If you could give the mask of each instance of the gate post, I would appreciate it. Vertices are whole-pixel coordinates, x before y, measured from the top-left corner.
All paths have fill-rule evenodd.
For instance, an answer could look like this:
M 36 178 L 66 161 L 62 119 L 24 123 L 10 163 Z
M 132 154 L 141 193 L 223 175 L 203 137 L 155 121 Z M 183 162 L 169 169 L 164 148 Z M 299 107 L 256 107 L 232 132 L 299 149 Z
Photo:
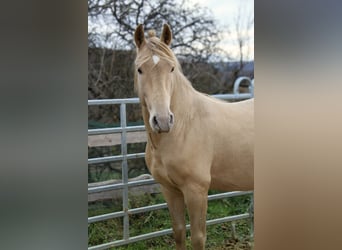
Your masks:
M 123 238 L 128 241 L 129 235 L 129 230 L 128 199 L 128 174 L 127 153 L 126 132 L 127 123 L 126 120 L 126 104 L 121 102 L 120 107 L 120 121 L 122 130 L 121 135 L 121 153 L 123 157 L 122 164 L 122 180 L 124 185 L 123 188 L 123 209 L 124 213 L 123 220 Z

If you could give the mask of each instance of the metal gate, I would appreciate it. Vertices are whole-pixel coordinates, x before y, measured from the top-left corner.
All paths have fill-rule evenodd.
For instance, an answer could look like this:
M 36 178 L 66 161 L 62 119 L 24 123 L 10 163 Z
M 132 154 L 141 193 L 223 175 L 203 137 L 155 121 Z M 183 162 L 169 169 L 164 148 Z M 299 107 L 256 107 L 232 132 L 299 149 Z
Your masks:
M 127 126 L 126 115 L 126 104 L 139 104 L 139 98 L 128 98 L 126 99 L 112 99 L 88 100 L 88 105 L 120 105 L 120 127 L 97 129 L 88 129 L 88 135 L 113 134 L 121 134 L 121 155 L 118 155 L 88 159 L 88 164 L 93 164 L 117 161 L 122 161 L 122 182 L 115 184 L 105 185 L 97 187 L 88 187 L 88 194 L 109 190 L 122 189 L 122 211 L 98 215 L 88 218 L 88 224 L 100 221 L 108 220 L 114 218 L 123 217 L 123 239 L 105 243 L 98 245 L 89 247 L 88 250 L 105 249 L 112 247 L 119 246 L 168 234 L 172 234 L 172 229 L 167 229 L 153 232 L 132 237 L 129 234 L 129 216 L 134 214 L 167 208 L 167 204 L 165 203 L 130 209 L 128 206 L 128 188 L 156 183 L 153 179 L 133 181 L 128 181 L 128 167 L 127 160 L 131 159 L 142 158 L 146 155 L 143 153 L 127 154 L 127 142 L 126 140 L 128 132 L 145 131 L 144 125 L 138 126 Z M 254 98 L 254 80 L 247 77 L 240 77 L 235 82 L 232 94 L 213 95 L 214 97 L 225 100 L 238 100 Z M 225 222 L 249 218 L 253 216 L 253 212 L 251 212 L 211 220 L 207 220 L 207 225 L 212 225 Z M 213 200 L 245 195 L 253 195 L 253 191 L 237 191 L 235 192 L 229 192 L 211 195 L 208 195 L 208 201 Z M 239 86 L 242 81 L 249 81 L 249 93 L 239 93 Z M 187 230 L 191 227 L 187 224 Z

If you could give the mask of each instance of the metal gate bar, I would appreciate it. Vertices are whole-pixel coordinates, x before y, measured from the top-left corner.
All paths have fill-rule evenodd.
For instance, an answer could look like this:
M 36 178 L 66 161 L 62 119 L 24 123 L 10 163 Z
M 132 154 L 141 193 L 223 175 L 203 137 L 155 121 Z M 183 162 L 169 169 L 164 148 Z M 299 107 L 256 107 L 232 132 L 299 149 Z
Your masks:
M 217 194 L 212 195 L 208 195 L 208 201 L 234 197 L 239 196 L 248 195 L 252 195 L 254 191 L 236 191 L 234 192 L 228 192 Z M 153 211 L 155 210 L 167 208 L 167 203 L 163 203 L 159 204 L 153 205 L 148 206 L 131 209 L 128 209 L 127 213 L 130 215 L 140 213 Z M 119 212 L 109 213 L 91 217 L 88 218 L 88 223 L 98 222 L 101 221 L 110 219 L 124 216 L 125 212 L 120 211 Z

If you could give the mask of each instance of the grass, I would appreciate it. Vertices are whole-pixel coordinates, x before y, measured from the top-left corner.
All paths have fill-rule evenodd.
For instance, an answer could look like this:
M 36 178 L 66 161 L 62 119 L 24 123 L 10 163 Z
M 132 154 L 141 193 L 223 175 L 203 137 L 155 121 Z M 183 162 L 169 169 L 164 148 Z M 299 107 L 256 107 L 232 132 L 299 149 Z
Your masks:
M 214 250 L 225 249 L 252 249 L 253 242 L 250 238 L 250 219 L 232 222 L 228 222 L 207 227 L 207 236 L 206 249 Z M 139 214 L 131 215 L 129 219 L 130 223 L 130 236 L 134 236 L 164 229 L 172 228 L 169 214 L 167 209 L 163 209 Z M 123 233 L 122 217 L 88 224 L 88 245 L 91 246 L 111 241 L 122 239 Z M 233 197 L 220 200 L 209 201 L 207 219 L 212 219 L 226 216 L 239 214 L 247 212 L 250 202 L 250 196 Z M 121 250 L 174 249 L 174 241 L 172 235 L 167 235 L 115 248 Z M 122 207 L 121 202 L 110 201 L 108 202 L 101 202 L 89 204 L 88 213 L 89 217 L 110 212 L 121 211 Z M 138 198 L 130 199 L 129 203 L 131 208 L 144 206 L 166 202 L 160 193 L 156 195 L 144 195 Z M 191 250 L 190 236 L 190 232 L 187 230 L 187 247 Z M 234 235 L 231 224 L 235 225 L 236 234 Z M 188 216 L 187 223 L 189 223 Z

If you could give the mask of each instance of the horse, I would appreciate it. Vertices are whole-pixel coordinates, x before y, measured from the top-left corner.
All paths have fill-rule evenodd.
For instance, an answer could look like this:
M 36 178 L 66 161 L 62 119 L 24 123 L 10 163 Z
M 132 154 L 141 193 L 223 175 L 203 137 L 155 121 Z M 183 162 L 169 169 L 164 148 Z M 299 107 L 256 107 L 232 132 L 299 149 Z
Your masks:
M 136 46 L 135 73 L 134 87 L 139 97 L 142 113 L 147 135 L 147 142 L 145 152 L 145 162 L 154 179 L 160 184 L 162 193 L 168 205 L 177 250 L 186 250 L 186 233 L 185 212 L 187 208 L 190 220 L 191 243 L 194 250 L 201 250 L 205 248 L 206 236 L 206 218 L 208 189 L 227 191 L 242 191 L 253 190 L 254 182 L 254 100 L 251 99 L 233 103 L 229 103 L 199 92 L 194 89 L 191 84 L 183 74 L 180 64 L 170 47 L 172 39 L 172 32 L 168 25 L 164 24 L 160 38 L 156 37 L 155 30 L 150 30 L 145 38 L 143 25 L 139 23 L 134 33 L 134 41 Z

